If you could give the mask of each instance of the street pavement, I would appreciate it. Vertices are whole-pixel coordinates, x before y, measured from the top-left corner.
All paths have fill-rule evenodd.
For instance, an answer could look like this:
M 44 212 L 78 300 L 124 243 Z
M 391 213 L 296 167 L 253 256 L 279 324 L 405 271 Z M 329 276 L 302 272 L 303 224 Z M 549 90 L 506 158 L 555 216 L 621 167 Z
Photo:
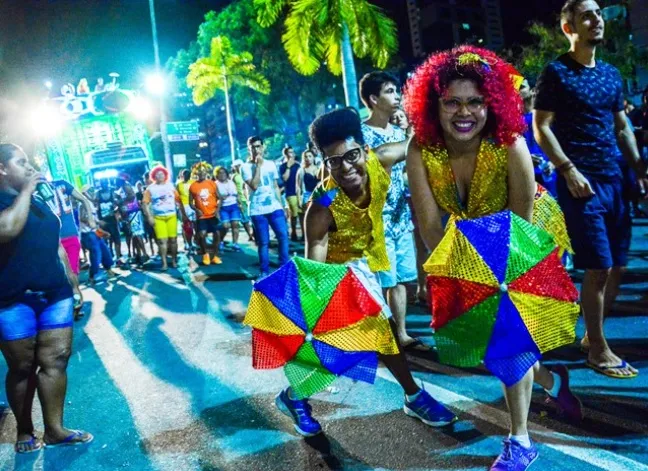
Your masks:
M 374 385 L 341 380 L 312 400 L 314 413 L 323 424 L 325 434 L 306 440 L 293 433 L 291 421 L 275 410 L 274 395 L 287 384 L 281 370 L 255 371 L 251 365 L 250 330 L 241 324 L 257 270 L 255 247 L 247 245 L 243 253 L 224 252 L 223 265 L 204 267 L 182 256 L 179 269 L 161 273 L 154 263 L 148 270 L 122 270 L 117 279 L 84 289 L 86 317 L 76 323 L 65 414 L 66 426 L 90 430 L 97 438 L 87 446 L 43 450 L 29 455 L 14 454 L 15 422 L 4 397 L 0 426 L 0 470 L 232 470 L 486 470 L 498 453 L 509 422 L 499 382 L 482 369 L 459 369 L 435 363 L 432 353 L 408 356 L 416 377 L 432 395 L 453 409 L 461 419 L 453 427 L 433 429 L 402 413 L 403 391 L 383 367 Z M 648 470 L 648 348 L 648 227 L 645 219 L 635 226 L 631 263 L 620 296 L 605 327 L 614 349 L 642 371 L 637 379 L 616 380 L 598 375 L 584 365 L 584 356 L 574 344 L 547 355 L 546 364 L 561 362 L 570 368 L 573 387 L 585 403 L 586 417 L 581 424 L 570 424 L 558 416 L 539 388 L 534 391 L 530 421 L 532 438 L 539 443 L 540 457 L 533 470 Z M 432 343 L 428 314 L 420 307 L 409 306 L 408 325 L 410 332 Z M 39 404 L 35 403 L 36 430 L 43 431 Z M 293 245 L 290 252 L 299 252 L 301 246 Z M 579 320 L 578 335 L 584 333 Z

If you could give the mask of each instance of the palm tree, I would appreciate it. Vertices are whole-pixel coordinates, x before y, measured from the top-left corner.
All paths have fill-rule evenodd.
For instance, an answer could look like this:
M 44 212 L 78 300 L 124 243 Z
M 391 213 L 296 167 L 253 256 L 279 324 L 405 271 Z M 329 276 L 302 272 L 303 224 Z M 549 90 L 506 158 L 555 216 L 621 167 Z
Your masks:
M 225 93 L 226 116 L 232 161 L 237 158 L 235 140 L 233 131 L 229 93 L 230 88 L 235 85 L 248 88 L 263 94 L 270 94 L 270 85 L 267 79 L 257 70 L 252 62 L 253 56 L 248 52 L 237 53 L 232 50 L 230 40 L 224 36 L 218 36 L 211 39 L 210 57 L 200 58 L 190 65 L 186 81 L 188 86 L 193 89 L 192 94 L 194 103 L 199 106 L 214 97 L 218 89 Z
M 290 7 L 285 22 L 285 31 L 282 38 L 285 49 L 294 68 L 303 75 L 312 75 L 317 71 L 323 61 L 331 73 L 338 76 L 342 73 L 347 106 L 359 107 L 357 84 L 353 54 L 360 58 L 370 57 L 375 67 L 384 68 L 398 47 L 396 24 L 384 14 L 382 10 L 367 0 L 254 0 L 254 4 L 257 9 L 257 20 L 261 26 L 266 27 L 276 22 L 285 8 Z

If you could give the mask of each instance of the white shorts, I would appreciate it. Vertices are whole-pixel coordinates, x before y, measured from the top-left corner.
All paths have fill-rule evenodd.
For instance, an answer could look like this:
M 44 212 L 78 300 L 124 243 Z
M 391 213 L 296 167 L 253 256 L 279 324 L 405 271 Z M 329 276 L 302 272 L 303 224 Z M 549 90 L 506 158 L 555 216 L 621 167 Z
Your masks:
M 365 286 L 374 299 L 382 308 L 382 310 L 386 318 L 392 318 L 392 313 L 383 295 L 383 293 L 378 275 L 370 270 L 366 259 L 359 259 L 348 263 L 347 264 L 358 278 Z

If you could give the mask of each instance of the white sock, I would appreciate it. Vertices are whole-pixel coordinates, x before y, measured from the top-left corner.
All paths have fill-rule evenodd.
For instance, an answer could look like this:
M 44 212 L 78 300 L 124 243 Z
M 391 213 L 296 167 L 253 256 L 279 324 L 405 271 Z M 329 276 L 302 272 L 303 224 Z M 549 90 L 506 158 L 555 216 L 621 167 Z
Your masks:
M 528 433 L 524 435 L 515 435 L 509 434 L 509 440 L 515 441 L 515 442 L 519 444 L 525 448 L 530 448 L 531 446 L 531 442 Z
M 406 395 L 406 398 L 408 402 L 412 402 L 416 400 L 422 391 L 422 389 L 419 390 L 419 391 L 412 395 Z
M 557 397 L 560 390 L 561 384 L 562 381 L 560 376 L 556 373 L 555 372 L 551 372 L 552 375 L 554 379 L 554 386 L 549 390 L 545 390 L 549 396 L 553 398 Z

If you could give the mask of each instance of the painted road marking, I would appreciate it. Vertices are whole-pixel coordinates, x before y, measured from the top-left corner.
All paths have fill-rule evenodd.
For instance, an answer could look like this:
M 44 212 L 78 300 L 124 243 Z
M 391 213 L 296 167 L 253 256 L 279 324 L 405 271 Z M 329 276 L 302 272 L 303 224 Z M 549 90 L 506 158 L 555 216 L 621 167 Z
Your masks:
M 543 442 L 543 445 L 592 465 L 608 471 L 648 471 L 648 466 L 634 460 L 601 448 L 597 448 L 570 435 L 557 432 L 529 421 L 529 429 L 533 432 L 538 432 L 550 440 L 559 440 L 567 442 L 578 443 L 578 446 Z M 419 379 L 424 384 L 425 390 L 431 394 L 435 399 L 446 405 L 459 410 L 501 428 L 505 428 L 509 421 L 508 413 L 470 398 Z M 396 379 L 384 368 L 380 368 L 378 374 L 382 378 L 393 383 L 397 383 Z

